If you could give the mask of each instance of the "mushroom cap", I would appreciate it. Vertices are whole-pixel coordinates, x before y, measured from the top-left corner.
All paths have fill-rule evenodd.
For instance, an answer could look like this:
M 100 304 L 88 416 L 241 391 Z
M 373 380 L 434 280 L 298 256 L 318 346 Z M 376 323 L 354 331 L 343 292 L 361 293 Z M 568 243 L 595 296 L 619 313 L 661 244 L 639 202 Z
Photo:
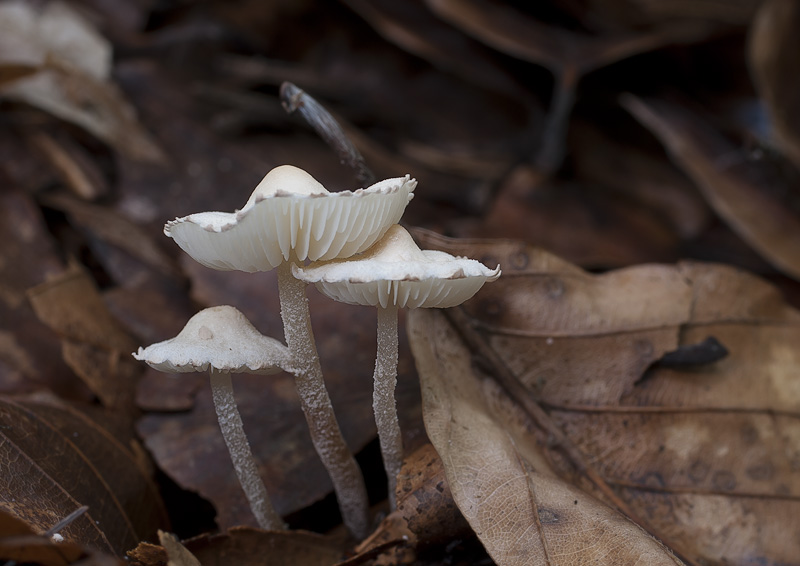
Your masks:
M 365 189 L 330 193 L 307 172 L 285 164 L 270 171 L 256 188 L 242 209 L 232 213 L 216 212 L 197 213 L 168 222 L 163 231 L 195 260 L 212 269 L 252 272 L 271 270 L 290 258 L 298 260 L 326 260 L 353 255 L 366 249 L 381 237 L 390 226 L 398 222 L 413 194 L 417 182 L 408 176 L 384 180 Z
M 391 305 L 401 308 L 445 308 L 455 306 L 469 299 L 488 281 L 495 281 L 500 275 L 500 267 L 492 270 L 475 260 L 453 256 L 442 251 L 421 250 L 407 231 L 399 225 L 393 225 L 381 240 L 368 250 L 350 259 L 313 263 L 305 267 L 292 266 L 294 277 L 309 283 L 314 283 L 321 292 L 331 298 L 345 303 L 386 307 Z
M 173 373 L 200 372 L 212 369 L 220 372 L 266 374 L 278 373 L 288 364 L 290 357 L 287 347 L 275 339 L 265 336 L 258 332 L 242 313 L 232 306 L 218 306 L 205 309 L 194 315 L 176 337 L 140 349 L 132 355 L 136 360 L 144 361 L 157 370 Z

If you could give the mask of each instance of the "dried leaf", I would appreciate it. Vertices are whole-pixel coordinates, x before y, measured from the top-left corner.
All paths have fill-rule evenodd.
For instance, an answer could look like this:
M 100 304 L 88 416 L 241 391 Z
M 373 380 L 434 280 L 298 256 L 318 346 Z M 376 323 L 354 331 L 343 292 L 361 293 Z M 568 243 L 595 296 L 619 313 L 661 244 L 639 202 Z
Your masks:
M 164 548 L 168 558 L 167 562 L 167 566 L 201 566 L 199 560 L 188 550 L 183 546 L 175 535 L 159 531 L 159 540 Z
M 413 346 L 421 374 L 426 427 L 443 460 L 454 496 L 471 525 L 497 510 L 481 498 L 497 481 L 485 468 L 508 468 L 528 479 L 535 498 L 541 493 L 540 477 L 562 496 L 579 487 L 625 512 L 690 563 L 737 563 L 792 564 L 800 554 L 800 488 L 795 471 L 800 453 L 797 418 L 800 396 L 798 388 L 800 313 L 786 305 L 775 288 L 753 276 L 729 267 L 691 263 L 640 266 L 592 276 L 540 250 L 513 243 L 458 242 L 423 234 L 425 246 L 499 261 L 505 267 L 502 279 L 450 314 L 458 330 L 437 316 L 413 314 Z M 729 350 L 729 356 L 716 363 L 680 368 L 652 364 L 666 352 L 702 341 L 711 334 Z M 482 357 L 488 375 L 470 364 L 465 342 Z M 563 499 L 560 504 L 580 513 L 582 491 L 573 500 Z M 484 429 L 493 431 L 488 446 L 475 450 Z M 493 543 L 506 553 L 506 539 L 499 533 Z M 459 462 L 474 457 L 473 468 Z M 502 500 L 503 489 L 490 498 Z M 591 530 L 591 522 L 575 528 Z
M 180 280 L 174 260 L 155 243 L 152 234 L 112 209 L 103 206 L 91 204 L 65 194 L 46 195 L 42 200 L 46 206 L 65 212 L 75 224 L 89 231 L 106 243 L 111 244 L 123 250 L 133 257 L 154 268 L 161 273 Z
M 106 406 L 131 409 L 136 376 L 141 368 L 129 357 L 137 345 L 107 309 L 93 281 L 84 270 L 75 264 L 68 271 L 31 289 L 28 294 L 38 318 L 62 336 L 63 355 L 66 362 Z
M 24 393 L 36 390 L 49 389 L 67 398 L 87 400 L 92 394 L 77 380 L 61 358 L 59 338 L 37 319 L 25 297 L 26 289 L 63 270 L 56 246 L 45 225 L 40 212 L 31 198 L 7 185 L 0 193 L 0 318 L 3 322 L 0 332 L 0 390 L 6 393 Z
M 368 22 L 379 33 L 387 40 L 445 70 L 458 75 L 465 80 L 472 82 L 483 88 L 490 88 L 519 97 L 524 96 L 523 91 L 513 78 L 501 69 L 482 45 L 436 18 L 424 5 L 421 0 L 407 1 L 401 3 L 385 1 L 346 0 L 346 4 Z
M 471 534 L 470 528 L 453 500 L 441 460 L 431 444 L 425 444 L 404 459 L 397 485 L 397 508 L 382 521 L 373 534 L 359 544 L 355 555 L 347 563 L 374 554 L 382 555 L 381 563 L 402 564 L 415 564 L 417 550 L 424 550 L 436 545 L 446 545 L 451 541 L 467 537 Z
M 787 156 L 800 168 L 800 81 L 796 70 L 800 61 L 800 39 L 796 31 L 800 22 L 800 6 L 795 0 L 768 0 L 762 2 L 751 27 L 749 50 L 749 66 L 759 92 L 767 105 L 776 141 Z
M 658 564 L 680 564 L 667 549 L 625 517 L 559 478 L 548 464 L 542 447 L 531 441 L 525 429 L 531 424 L 519 421 L 519 413 L 497 387 L 487 386 L 471 366 L 470 353 L 443 315 L 433 310 L 419 310 L 409 316 L 409 332 L 422 383 L 427 432 L 442 457 L 455 500 L 491 556 L 500 566 L 537 563 Z
M 116 86 L 109 81 L 111 66 L 111 49 L 107 41 L 98 34 L 89 23 L 68 5 L 57 1 L 49 2 L 39 12 L 31 3 L 12 1 L 0 4 L 0 63 L 11 63 L 37 66 L 39 70 L 35 75 L 0 85 L 0 97 L 27 103 L 84 128 L 93 134 L 134 158 L 151 161 L 160 161 L 164 158 L 161 152 L 136 119 L 134 110 L 126 101 Z
M 615 267 L 656 260 L 667 261 L 677 259 L 678 237 L 658 213 L 641 202 L 635 202 L 598 183 L 580 184 L 548 179 L 528 165 L 520 165 L 507 175 L 486 216 L 479 225 L 455 230 L 457 235 L 502 238 L 515 238 L 540 245 L 580 265 L 590 267 Z
M 28 402 L 23 404 L 7 399 L 0 399 L 0 461 L 4 469 L 0 483 L 0 507 L 31 525 L 40 532 L 44 532 L 82 505 L 89 505 L 89 510 L 60 531 L 64 539 L 114 553 L 121 553 L 135 545 L 141 537 L 151 535 L 164 520 L 164 513 L 158 494 L 147 476 L 142 473 L 134 456 L 107 433 L 80 415 L 63 407 Z
M 310 566 L 329 566 L 339 561 L 343 550 L 335 540 L 321 535 L 300 531 L 285 531 L 279 532 L 265 531 L 243 527 L 237 527 L 216 535 L 203 535 L 184 541 L 182 545 L 198 559 L 203 566 L 294 566 L 300 564 Z M 131 566 L 165 566 L 167 562 L 167 554 L 163 548 L 147 544 L 142 544 L 128 553 Z
M 764 162 L 753 160 L 690 110 L 664 101 L 642 99 L 632 96 L 625 96 L 622 103 L 633 115 L 656 135 L 679 166 L 694 180 L 710 204 L 729 226 L 775 267 L 795 279 L 800 279 L 800 208 L 792 200 L 798 198 L 796 179 L 788 179 L 772 169 Z

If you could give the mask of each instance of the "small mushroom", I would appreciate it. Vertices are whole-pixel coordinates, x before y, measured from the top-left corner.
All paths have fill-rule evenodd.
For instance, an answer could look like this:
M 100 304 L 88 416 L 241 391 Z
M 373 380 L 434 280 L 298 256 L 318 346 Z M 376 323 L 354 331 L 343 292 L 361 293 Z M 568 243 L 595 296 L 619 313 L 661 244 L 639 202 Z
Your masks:
M 204 309 L 192 317 L 176 337 L 138 350 L 133 356 L 160 371 L 177 373 L 209 371 L 213 399 L 220 427 L 238 478 L 259 526 L 266 529 L 277 530 L 287 528 L 272 505 L 243 429 L 243 423 L 235 401 L 231 377 L 233 373 L 273 374 L 281 371 L 289 364 L 290 358 L 288 348 L 276 340 L 265 336 L 258 332 L 240 311 L 229 305 Z
M 495 281 L 500 275 L 500 267 L 492 270 L 475 260 L 455 257 L 442 251 L 421 250 L 407 231 L 399 225 L 393 225 L 381 240 L 368 250 L 350 259 L 311 263 L 305 267 L 293 267 L 293 275 L 302 281 L 315 284 L 319 291 L 335 300 L 351 304 L 378 306 L 377 353 L 374 380 L 373 406 L 382 454 L 389 482 L 389 496 L 392 509 L 396 507 L 395 492 L 396 481 L 402 462 L 402 438 L 398 422 L 394 392 L 397 379 L 398 345 L 397 308 L 445 308 L 455 306 L 469 299 L 488 281 Z
M 305 171 L 285 164 L 270 171 L 256 188 L 242 209 L 234 213 L 208 212 L 190 215 L 167 223 L 164 232 L 192 257 L 204 265 L 218 270 L 267 271 L 277 267 L 280 304 L 286 342 L 292 354 L 291 372 L 295 374 L 298 393 L 314 445 L 331 478 L 342 511 L 343 521 L 350 531 L 359 538 L 364 538 L 369 531 L 368 498 L 361 471 L 342 437 L 324 382 L 311 327 L 305 284 L 292 277 L 291 264 L 310 260 L 324 260 L 350 256 L 368 248 L 399 220 L 412 196 L 416 181 L 407 176 L 382 181 L 364 189 L 331 193 Z

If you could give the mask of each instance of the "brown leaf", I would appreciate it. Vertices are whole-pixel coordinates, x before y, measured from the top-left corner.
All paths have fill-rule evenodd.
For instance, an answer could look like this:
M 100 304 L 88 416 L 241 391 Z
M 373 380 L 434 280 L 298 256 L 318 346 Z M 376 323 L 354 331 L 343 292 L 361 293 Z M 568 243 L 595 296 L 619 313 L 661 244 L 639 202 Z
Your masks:
M 486 51 L 485 47 L 435 17 L 425 6 L 421 0 L 408 1 L 400 3 L 387 1 L 346 0 L 346 4 L 361 16 L 380 34 L 389 41 L 445 70 L 458 75 L 465 80 L 476 83 L 483 88 L 490 88 L 517 96 L 524 96 L 523 91 L 513 78 L 502 70 Z
M 108 310 L 93 281 L 81 267 L 74 263 L 69 270 L 29 290 L 28 296 L 37 315 L 42 321 L 62 336 L 63 355 L 66 362 L 107 407 L 130 408 L 137 375 L 141 368 L 129 357 L 137 345 L 111 314 Z
M 167 566 L 201 566 L 199 560 L 187 549 L 183 546 L 175 535 L 159 531 L 159 539 L 168 557 Z
M 84 400 L 91 398 L 91 393 L 76 378 L 62 360 L 58 337 L 37 319 L 24 295 L 28 288 L 63 270 L 55 243 L 47 230 L 40 212 L 31 198 L 7 185 L 0 193 L 0 280 L 0 320 L 4 321 L 0 333 L 0 390 L 6 393 L 24 393 L 47 388 L 69 399 Z
M 529 479 L 533 496 L 540 494 L 539 478 L 554 472 L 561 478 L 553 489 L 564 496 L 569 482 L 616 506 L 693 564 L 758 562 L 766 564 L 793 563 L 800 554 L 798 511 L 800 488 L 795 472 L 800 452 L 797 420 L 800 392 L 797 388 L 800 313 L 784 304 L 777 289 L 751 275 L 723 266 L 682 263 L 675 266 L 647 265 L 592 276 L 540 250 L 513 243 L 457 242 L 423 234 L 425 246 L 465 255 L 490 257 L 504 266 L 503 276 L 461 308 L 449 312 L 459 331 L 438 318 L 413 312 L 413 346 L 421 372 L 425 417 L 430 437 L 443 459 L 451 486 L 474 488 L 462 498 L 455 487 L 452 494 L 472 525 L 493 508 L 476 499 L 498 480 L 477 465 L 460 467 L 460 458 L 475 458 L 499 468 L 493 457 Z M 729 356 L 716 363 L 679 368 L 652 364 L 666 352 L 703 341 L 710 334 L 729 350 Z M 489 375 L 471 365 L 463 340 L 478 352 Z M 475 452 L 484 428 L 494 431 L 490 445 Z M 501 535 L 494 543 L 507 551 Z
M 472 236 L 521 239 L 549 249 L 580 265 L 591 267 L 615 267 L 656 260 L 669 261 L 677 258 L 678 237 L 662 217 L 649 207 L 624 197 L 595 182 L 588 184 L 571 183 L 547 178 L 528 165 L 519 165 L 507 175 L 486 216 L 479 226 L 454 230 L 460 236 Z
M 516 57 L 544 66 L 558 75 L 568 68 L 574 69 L 577 75 L 581 75 L 624 58 L 672 43 L 695 41 L 706 36 L 711 31 L 707 25 L 694 25 L 684 22 L 680 25 L 668 25 L 644 32 L 630 33 L 594 37 L 545 24 L 518 10 L 505 6 L 493 4 L 484 0 L 427 0 L 427 4 L 439 16 L 490 46 Z
M 177 270 L 174 260 L 154 241 L 152 234 L 114 210 L 107 207 L 88 203 L 66 194 L 52 194 L 41 199 L 46 206 L 66 213 L 74 224 L 86 229 L 106 243 L 111 244 L 123 250 L 133 257 L 154 268 L 160 273 L 179 279 L 180 275 Z
M 353 563 L 370 554 L 381 554 L 381 563 L 402 564 L 412 564 L 417 560 L 415 552 L 437 545 L 446 545 L 452 541 L 471 535 L 470 528 L 453 500 L 441 460 L 431 444 L 424 444 L 405 459 L 398 477 L 397 490 L 397 508 L 382 521 L 373 534 L 359 544 L 356 550 L 356 555 L 345 563 Z
M 67 540 L 87 545 L 109 552 L 121 553 L 135 545 L 141 537 L 152 535 L 157 527 L 164 522 L 164 511 L 157 493 L 149 479 L 139 468 L 135 457 L 107 433 L 81 415 L 64 407 L 31 402 L 21 403 L 3 398 L 0 402 L 0 459 L 5 469 L 0 487 L 2 508 L 43 533 L 83 504 L 89 506 L 89 511 L 64 528 L 60 534 Z
M 787 157 L 800 167 L 800 85 L 800 79 L 796 72 L 800 59 L 800 39 L 796 31 L 800 22 L 800 5 L 794 0 L 767 0 L 762 3 L 752 23 L 748 51 L 749 66 L 757 88 L 768 108 L 776 140 Z
M 134 158 L 150 161 L 162 161 L 163 154 L 138 121 L 133 108 L 127 103 L 119 90 L 110 80 L 111 47 L 86 20 L 65 3 L 55 1 L 47 3 L 39 12 L 32 4 L 19 2 L 5 2 L 0 8 L 0 62 L 15 63 L 38 66 L 39 73 L 0 85 L 0 98 L 25 102 L 81 127 Z
M 638 120 L 656 135 L 679 166 L 694 180 L 710 204 L 732 229 L 774 266 L 795 279 L 800 278 L 800 208 L 791 201 L 797 198 L 796 186 L 797 178 L 789 178 L 771 169 L 767 163 L 751 159 L 696 114 L 685 108 L 665 101 L 641 99 L 633 96 L 625 96 L 622 103 Z
M 428 434 L 442 457 L 455 500 L 491 556 L 500 565 L 571 562 L 577 564 L 593 562 L 600 564 L 680 564 L 669 551 L 628 519 L 558 477 L 548 464 L 542 447 L 531 441 L 526 429 L 532 425 L 522 420 L 508 398 L 496 387 L 484 382 L 471 366 L 469 351 L 441 313 L 418 309 L 409 318 L 409 330 L 423 388 L 423 400 Z
M 182 545 L 198 559 L 203 566 L 254 566 L 267 564 L 271 566 L 290 566 L 301 565 L 314 566 L 329 566 L 339 561 L 342 551 L 338 543 L 333 539 L 309 532 L 297 531 L 270 532 L 244 527 L 235 527 L 222 534 L 212 535 L 203 535 L 184 541 Z M 128 553 L 132 566 L 165 566 L 167 562 L 167 554 L 162 547 L 148 544 L 142 544 Z

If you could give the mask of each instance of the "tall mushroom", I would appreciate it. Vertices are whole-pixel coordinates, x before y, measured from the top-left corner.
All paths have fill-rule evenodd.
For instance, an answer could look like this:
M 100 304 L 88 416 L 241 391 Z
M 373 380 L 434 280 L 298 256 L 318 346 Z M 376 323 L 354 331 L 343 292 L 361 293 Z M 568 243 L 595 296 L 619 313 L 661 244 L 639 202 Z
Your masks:
M 259 475 L 257 466 L 243 428 L 242 420 L 235 401 L 231 377 L 231 373 L 271 374 L 279 372 L 288 366 L 290 359 L 288 348 L 279 342 L 258 332 L 240 311 L 230 306 L 219 306 L 206 309 L 194 315 L 176 337 L 138 350 L 133 356 L 160 371 L 177 373 L 209 371 L 213 398 L 219 424 L 236 473 L 259 527 L 274 530 L 285 529 L 285 525 L 273 507 L 264 484 Z
M 442 251 L 421 250 L 407 231 L 398 224 L 390 228 L 381 240 L 368 250 L 349 259 L 313 263 L 305 267 L 293 267 L 294 277 L 309 283 L 314 283 L 322 293 L 335 300 L 351 304 L 378 306 L 377 354 L 375 367 L 373 407 L 384 464 L 389 481 L 389 496 L 392 509 L 396 506 L 395 493 L 396 479 L 402 463 L 402 439 L 398 420 L 394 393 L 397 379 L 398 345 L 397 308 L 445 308 L 458 305 L 470 298 L 488 281 L 495 281 L 500 275 L 500 267 L 492 270 L 475 260 L 455 257 Z
M 292 276 L 291 263 L 348 257 L 368 248 L 398 221 L 412 197 L 416 181 L 407 177 L 384 180 L 365 189 L 331 193 L 305 171 L 286 165 L 271 170 L 256 188 L 242 209 L 233 213 L 211 212 L 194 214 L 166 223 L 165 233 L 198 262 L 214 269 L 253 272 L 277 268 L 281 311 L 286 341 L 292 355 L 292 371 L 314 445 L 332 480 L 346 527 L 360 539 L 367 535 L 369 526 L 367 493 L 360 470 L 342 436 L 324 383 L 311 327 L 305 285 Z

